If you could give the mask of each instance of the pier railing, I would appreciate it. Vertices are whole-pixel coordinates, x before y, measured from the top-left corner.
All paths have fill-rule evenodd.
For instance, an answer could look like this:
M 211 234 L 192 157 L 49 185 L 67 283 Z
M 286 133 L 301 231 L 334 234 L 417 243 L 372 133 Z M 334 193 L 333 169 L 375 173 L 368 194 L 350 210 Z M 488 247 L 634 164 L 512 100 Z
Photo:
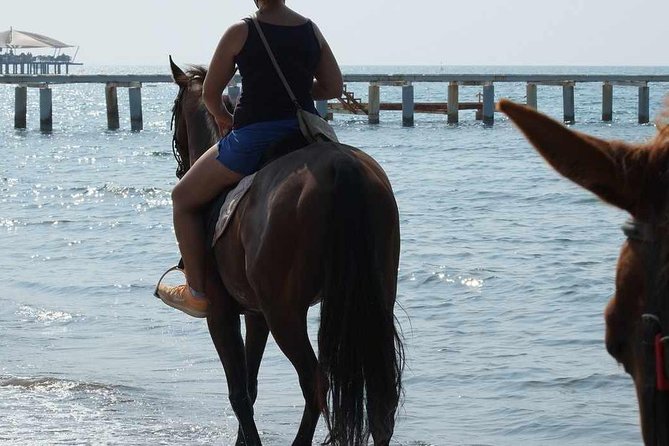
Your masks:
M 447 123 L 458 123 L 460 109 L 475 108 L 485 124 L 492 125 L 494 121 L 495 104 L 494 83 L 525 83 L 528 106 L 537 108 L 537 85 L 561 86 L 563 90 L 563 116 L 566 123 L 575 123 L 575 103 L 574 88 L 577 83 L 600 83 L 602 87 L 602 121 L 611 121 L 613 114 L 613 86 L 638 87 L 638 123 L 650 122 L 649 83 L 669 83 L 669 75 L 601 75 L 567 74 L 553 75 L 541 74 L 421 74 L 349 74 L 344 76 L 344 83 L 369 83 L 367 103 L 358 102 L 355 109 L 365 112 L 370 124 L 379 123 L 379 110 L 402 110 L 402 124 L 408 126 L 414 125 L 414 112 L 441 113 L 447 114 Z M 51 85 L 66 84 L 104 84 L 107 109 L 108 129 L 119 129 L 117 88 L 128 88 L 131 124 L 132 130 L 137 131 L 143 129 L 141 90 L 142 84 L 174 82 L 170 75 L 0 75 L 0 84 L 15 85 L 15 128 L 26 128 L 27 88 L 40 88 L 40 129 L 47 132 L 52 130 L 52 100 Z M 448 98 L 446 103 L 414 103 L 414 87 L 415 83 L 447 83 Z M 459 86 L 482 86 L 482 100 L 479 105 L 459 102 Z M 402 88 L 402 104 L 381 103 L 380 86 L 396 86 Z M 322 115 L 327 116 L 329 112 L 352 112 L 349 108 L 319 100 L 316 107 Z M 234 102 L 239 95 L 240 76 L 235 76 L 228 88 L 228 93 Z

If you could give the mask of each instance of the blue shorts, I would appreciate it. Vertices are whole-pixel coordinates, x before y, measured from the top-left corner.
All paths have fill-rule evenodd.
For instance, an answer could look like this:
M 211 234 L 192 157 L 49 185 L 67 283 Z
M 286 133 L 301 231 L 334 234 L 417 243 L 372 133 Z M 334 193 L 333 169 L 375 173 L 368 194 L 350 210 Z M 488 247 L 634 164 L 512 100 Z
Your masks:
M 233 130 L 219 141 L 217 159 L 227 168 L 239 174 L 248 175 L 253 173 L 258 169 L 261 158 L 266 149 L 273 143 L 299 130 L 299 124 L 297 118 L 293 119 L 261 122 L 250 124 Z

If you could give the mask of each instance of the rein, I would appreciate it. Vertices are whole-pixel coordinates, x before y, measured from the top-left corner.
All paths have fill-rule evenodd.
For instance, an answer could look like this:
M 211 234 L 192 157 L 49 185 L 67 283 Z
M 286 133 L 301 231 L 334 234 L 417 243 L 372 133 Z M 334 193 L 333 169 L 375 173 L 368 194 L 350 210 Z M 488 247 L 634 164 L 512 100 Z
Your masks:
M 176 175 L 178 179 L 181 179 L 185 174 L 188 168 L 185 163 L 181 148 L 177 136 L 177 131 L 174 123 L 179 122 L 181 113 L 181 104 L 186 88 L 181 87 L 175 99 L 172 111 L 172 116 L 170 124 L 170 129 L 173 133 L 172 138 L 172 146 L 173 154 L 177 163 Z
M 641 317 L 642 336 L 641 345 L 646 365 L 643 369 L 645 376 L 645 383 L 644 392 L 648 402 L 648 407 L 653 409 L 655 424 L 653 430 L 654 444 L 661 445 L 667 444 L 667 438 L 663 438 L 667 415 L 666 406 L 669 389 L 669 338 L 665 329 L 667 321 L 663 319 L 669 317 L 662 288 L 658 286 L 662 273 L 657 266 L 662 264 L 661 257 L 661 238 L 656 236 L 656 227 L 649 223 L 639 221 L 635 219 L 630 219 L 623 224 L 622 229 L 628 240 L 641 243 L 647 248 L 646 262 L 649 273 L 648 281 L 646 306 Z
M 665 334 L 663 316 L 669 316 L 662 313 L 662 302 L 663 296 L 658 293 L 651 293 L 655 281 L 653 276 L 649 282 L 649 292 L 645 310 L 641 317 L 645 328 L 644 343 L 652 343 L 655 351 L 656 373 L 656 389 L 660 391 L 669 391 L 669 368 L 664 365 L 665 353 L 666 346 L 669 342 L 669 335 Z M 658 241 L 653 230 L 653 225 L 633 219 L 629 219 L 622 226 L 623 232 L 628 239 L 645 244 L 651 252 L 651 258 L 648 265 L 659 264 Z

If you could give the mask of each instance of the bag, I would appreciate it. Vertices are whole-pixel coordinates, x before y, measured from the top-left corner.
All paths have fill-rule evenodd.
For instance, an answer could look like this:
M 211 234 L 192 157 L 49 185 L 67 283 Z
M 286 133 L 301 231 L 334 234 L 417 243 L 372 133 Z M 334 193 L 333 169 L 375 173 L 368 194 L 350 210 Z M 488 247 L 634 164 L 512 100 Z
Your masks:
M 297 117 L 301 133 L 308 142 L 312 143 L 322 141 L 339 142 L 333 129 L 326 120 L 319 116 L 304 110 L 299 104 L 282 72 L 259 24 L 256 15 L 252 15 L 251 18 L 254 24 L 276 71 L 297 110 Z
M 299 108 L 297 112 L 297 116 L 301 132 L 307 141 L 311 143 L 321 141 L 339 142 L 333 128 L 329 124 L 328 122 L 319 116 Z

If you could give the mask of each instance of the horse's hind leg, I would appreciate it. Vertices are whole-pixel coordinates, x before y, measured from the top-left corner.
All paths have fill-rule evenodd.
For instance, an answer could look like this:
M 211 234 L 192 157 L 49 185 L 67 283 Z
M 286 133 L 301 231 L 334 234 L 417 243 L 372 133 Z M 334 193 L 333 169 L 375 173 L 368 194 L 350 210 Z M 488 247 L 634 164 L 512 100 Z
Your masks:
M 399 395 L 392 395 L 391 401 L 395 401 L 395 407 L 391 408 L 380 406 L 382 407 L 375 407 L 379 403 L 368 397 L 368 401 L 366 405 L 370 429 L 375 446 L 386 446 L 390 444 L 390 440 L 393 436 L 395 421 L 395 414 L 397 403 L 399 400 Z M 370 392 L 370 394 L 374 394 L 374 392 Z
M 268 318 L 272 334 L 278 345 L 297 371 L 300 385 L 305 401 L 305 406 L 300 426 L 293 445 L 311 445 L 318 419 L 320 415 L 319 402 L 316 383 L 317 371 L 317 359 L 308 337 L 306 322 L 306 308 L 303 314 L 283 314 L 277 318 Z
M 210 308 L 210 312 L 207 320 L 211 337 L 213 341 L 224 368 L 228 385 L 229 399 L 239 423 L 245 446 L 253 446 L 262 444 L 253 417 L 253 405 L 248 389 L 248 379 L 244 347 L 241 335 L 239 314 L 233 305 L 218 305 L 214 302 Z M 222 300 L 230 300 L 229 295 Z
M 267 325 L 263 316 L 258 314 L 245 314 L 246 339 L 245 343 L 248 383 L 248 391 L 252 406 L 255 402 L 257 397 L 257 377 L 269 332 Z M 245 446 L 244 437 L 240 426 L 236 444 L 238 446 Z

